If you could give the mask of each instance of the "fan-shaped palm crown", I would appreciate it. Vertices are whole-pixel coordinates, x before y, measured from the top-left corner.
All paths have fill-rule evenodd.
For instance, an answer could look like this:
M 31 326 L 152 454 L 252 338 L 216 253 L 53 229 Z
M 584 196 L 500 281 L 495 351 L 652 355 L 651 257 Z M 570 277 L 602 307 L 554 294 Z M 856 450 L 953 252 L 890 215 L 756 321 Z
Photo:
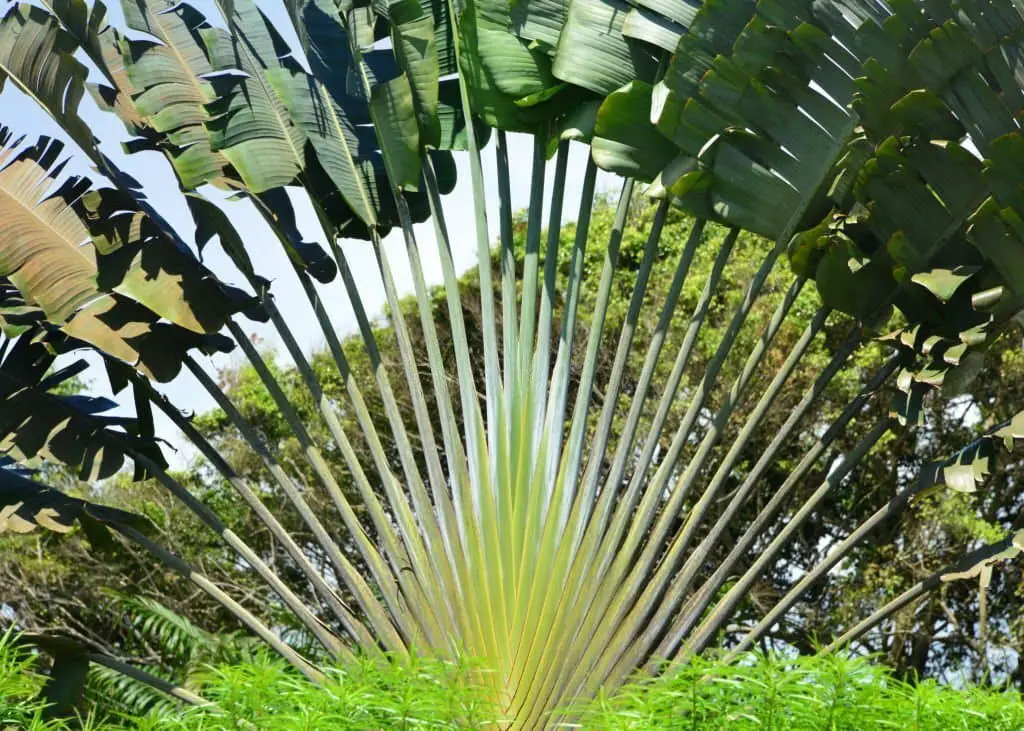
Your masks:
M 209 16 L 189 2 L 123 0 L 123 30 L 108 25 L 99 0 L 10 5 L 0 22 L 0 80 L 39 103 L 104 182 L 64 175 L 60 142 L 3 136 L 0 154 L 0 449 L 13 460 L 58 459 L 89 480 L 110 476 L 128 461 L 178 496 L 264 580 L 331 655 L 420 650 L 479 658 L 505 724 L 528 729 L 554 723 L 553 713 L 666 659 L 684 660 L 713 641 L 739 603 L 821 501 L 890 430 L 913 428 L 925 392 L 969 378 L 988 342 L 1019 309 L 1024 291 L 1024 142 L 1018 122 L 1024 109 L 1024 12 L 1013 2 L 878 0 L 515 0 L 286 1 L 283 11 L 246 0 L 219 0 Z M 97 541 L 110 529 L 137 543 L 222 603 L 312 680 L 321 673 L 248 608 L 152 540 L 138 518 L 62 495 L 9 468 L 0 472 L 0 529 L 66 528 L 75 519 Z M 166 413 L 262 520 L 310 584 L 300 592 L 168 473 L 153 432 L 152 406 Z M 237 346 L 252 361 L 335 508 L 323 515 L 193 355 Z M 936 483 L 973 491 L 1000 437 L 1011 444 L 1023 427 L 1017 419 L 989 430 L 948 461 L 932 465 L 774 601 L 762 622 L 739 633 L 737 649 L 754 642 L 881 520 Z M 171 164 L 196 230 L 174 228 L 94 135 L 79 109 L 87 89 L 93 104 L 124 122 L 127 152 L 157 151 Z M 184 368 L 212 395 L 267 468 L 267 485 L 242 478 L 158 390 Z M 336 363 L 349 400 L 330 402 L 276 302 L 261 247 L 283 246 Z M 455 184 L 456 156 L 468 160 L 479 263 L 481 332 L 468 332 L 447 223 L 455 213 L 441 201 Z M 846 317 L 850 332 L 757 456 L 744 452 L 825 323 Z M 604 331 L 612 284 L 638 182 L 657 203 L 621 333 Z M 298 368 L 332 440 L 318 444 L 246 333 L 243 317 L 270 322 Z M 339 276 L 365 344 L 389 428 L 375 424 L 323 302 Z M 111 402 L 52 393 L 80 364 L 45 375 L 57 356 L 83 348 L 101 355 L 116 392 L 132 387 L 135 417 L 110 416 Z M 534 148 L 524 267 L 516 272 L 510 194 L 509 132 L 531 134 Z M 665 218 L 673 206 L 696 216 L 665 302 L 644 298 Z M 440 352 L 415 223 L 430 218 L 443 275 L 455 353 Z M 403 238 L 428 350 L 413 352 L 384 235 L 395 228 Z M 368 277 L 382 281 L 402 359 L 397 369 L 382 362 L 357 283 Z M 710 221 L 731 227 L 693 310 L 680 311 L 680 294 Z M 981 569 L 1018 548 L 1011 535 L 916 587 L 848 633 L 843 643 L 944 578 Z M 285 493 L 325 552 L 329 567 L 317 568 L 260 498 L 265 489 Z M 702 372 L 690 367 L 697 337 L 722 288 L 744 287 Z M 606 240 L 594 241 L 589 223 L 598 168 L 623 176 L 615 222 Z M 482 147 L 495 137 L 501 281 L 492 280 Z M 721 277 L 741 229 L 767 238 L 761 269 L 740 284 Z M 791 284 L 758 337 L 740 338 L 770 273 L 789 266 Z M 765 354 L 811 286 L 822 304 L 784 358 L 768 363 Z M 863 389 L 830 424 L 815 418 L 819 395 L 838 372 L 862 380 Z M 193 253 L 216 237 L 246 289 L 226 285 Z M 862 409 L 886 383 L 899 387 L 893 419 L 863 424 Z M 853 355 L 885 329 L 892 356 L 870 372 Z M 767 479 L 781 448 L 802 438 L 806 454 L 782 481 Z M 379 266 L 371 272 L 353 270 L 339 241 L 365 239 Z M 566 189 L 569 146 L 590 145 L 582 190 Z M 568 273 L 557 268 L 560 223 L 579 204 Z M 246 240 L 234 226 L 240 213 L 264 219 L 268 240 Z M 608 382 L 596 380 L 599 345 L 617 337 Z M 729 357 L 741 364 L 720 398 L 710 399 Z M 652 337 L 634 337 L 644 307 L 658 312 Z M 594 277 L 595 311 L 578 312 L 581 285 Z M 603 246 L 603 270 L 582 267 L 587 246 Z M 821 485 L 793 505 L 789 499 L 811 473 Z M 316 221 L 298 221 L 291 200 L 308 199 Z M 329 448 L 348 465 L 343 479 L 323 457 Z M 404 392 L 414 405 L 414 420 L 404 420 L 397 400 Z M 737 523 L 738 512 L 756 497 L 755 519 Z M 627 355 L 640 349 L 643 367 L 629 373 Z M 309 223 L 319 227 L 322 245 L 303 239 Z M 571 356 L 582 338 L 587 354 L 577 370 Z M 483 340 L 483 360 L 469 357 L 472 338 Z M 344 429 L 341 413 L 355 414 L 360 430 Z M 353 444 L 365 441 L 373 460 L 361 461 Z M 666 373 L 664 390 L 651 392 L 654 372 Z M 545 175 L 555 177 L 545 206 Z

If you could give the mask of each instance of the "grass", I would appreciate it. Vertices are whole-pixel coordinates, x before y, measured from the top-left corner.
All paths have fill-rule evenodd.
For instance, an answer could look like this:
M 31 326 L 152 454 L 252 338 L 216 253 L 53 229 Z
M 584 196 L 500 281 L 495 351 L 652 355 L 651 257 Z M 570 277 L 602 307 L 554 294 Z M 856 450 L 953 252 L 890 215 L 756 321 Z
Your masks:
M 1019 693 L 972 687 L 961 690 L 940 686 L 930 680 L 916 684 L 901 683 L 868 659 L 826 655 L 793 659 L 751 654 L 732 666 L 701 659 L 660 676 L 636 681 L 610 696 L 594 700 L 564 726 L 605 731 L 660 729 L 677 731 L 758 729 L 784 731 L 893 729 L 923 731 L 1018 731 L 1024 728 L 1024 701 Z M 190 684 L 216 705 L 203 708 L 172 708 L 162 704 L 139 716 L 129 717 L 112 710 L 120 706 L 96 702 L 96 692 L 75 717 L 47 720 L 43 704 L 35 700 L 46 678 L 37 672 L 38 658 L 16 648 L 10 635 L 0 637 L 0 730 L 57 731 L 84 729 L 91 731 L 213 731 L 223 729 L 272 729 L 283 731 L 394 729 L 467 729 L 495 727 L 500 714 L 483 697 L 477 668 L 418 658 L 409 666 L 364 661 L 328 672 L 328 681 L 322 689 L 311 686 L 275 659 L 263 654 L 246 663 L 210 667 L 192 677 Z

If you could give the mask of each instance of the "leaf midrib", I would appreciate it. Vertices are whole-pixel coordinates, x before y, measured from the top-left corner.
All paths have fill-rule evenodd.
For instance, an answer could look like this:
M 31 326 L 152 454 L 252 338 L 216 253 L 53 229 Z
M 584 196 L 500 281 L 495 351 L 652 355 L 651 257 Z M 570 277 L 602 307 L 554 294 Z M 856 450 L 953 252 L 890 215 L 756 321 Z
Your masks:
M 147 5 L 147 14 L 152 16 L 157 26 L 161 30 L 160 40 L 164 43 L 164 47 L 170 49 L 176 59 L 198 94 L 198 98 L 202 99 L 204 104 L 211 101 L 204 92 L 202 85 L 198 77 L 188 64 L 185 58 L 179 51 L 176 45 L 170 40 L 170 36 L 166 25 L 160 22 L 160 16 L 163 14 L 152 13 Z
M 282 116 L 281 111 L 282 104 L 271 89 L 269 89 L 263 73 L 266 69 L 261 61 L 249 51 L 246 37 L 234 19 L 229 17 L 229 24 L 232 30 L 232 40 L 238 39 L 238 43 L 233 45 L 237 48 L 241 48 L 247 59 L 252 69 L 259 73 L 253 73 L 244 70 L 249 79 L 256 79 L 273 112 L 274 117 L 280 129 L 299 171 L 304 169 L 304 159 L 296 148 L 289 132 L 289 121 Z
M 83 253 L 83 247 L 80 242 L 72 241 L 62 234 L 57 227 L 49 223 L 47 219 L 39 214 L 39 205 L 31 205 L 12 191 L 4 182 L 5 178 L 4 174 L 9 170 L 9 166 L 0 170 L 0 194 L 28 212 L 43 228 L 53 233 L 54 237 L 62 241 L 89 266 L 92 271 L 99 272 L 95 261 Z M 10 165 L 15 165 L 19 162 L 16 161 Z M 0 206 L 0 211 L 4 207 Z
M 324 101 L 332 123 L 336 130 L 337 135 L 344 150 L 346 158 L 349 162 L 359 195 L 364 205 L 372 220 L 366 223 L 372 225 L 377 224 L 373 206 L 366 190 L 365 181 L 356 163 L 356 159 L 352 152 L 344 133 L 345 132 L 336 113 L 330 96 L 323 82 L 317 80 L 317 88 Z

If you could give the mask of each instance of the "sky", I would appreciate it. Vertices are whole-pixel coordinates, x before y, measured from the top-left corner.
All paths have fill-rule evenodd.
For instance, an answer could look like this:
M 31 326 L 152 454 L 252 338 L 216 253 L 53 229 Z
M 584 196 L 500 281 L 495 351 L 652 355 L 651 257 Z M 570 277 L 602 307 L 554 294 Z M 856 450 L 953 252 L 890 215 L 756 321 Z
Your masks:
M 227 203 L 225 208 L 248 247 L 258 272 L 271 280 L 276 303 L 306 353 L 323 346 L 323 338 L 309 305 L 279 244 L 248 204 Z M 140 181 L 151 203 L 191 245 L 194 228 L 168 162 L 159 152 L 145 152 L 126 155 L 119 145 L 128 135 L 116 116 L 100 111 L 86 94 L 79 111 L 101 143 L 102 149 L 117 165 Z M 100 186 L 105 182 L 46 112 L 8 83 L 0 94 L 0 122 L 30 143 L 40 134 L 64 140 L 70 161 L 64 172 L 89 176 Z M 476 237 L 468 160 L 465 153 L 455 153 L 459 179 L 455 190 L 443 200 L 456 269 L 461 272 L 476 265 Z M 366 311 L 373 316 L 379 315 L 386 300 L 374 253 L 367 242 L 350 240 L 340 242 L 353 270 Z M 531 191 L 532 137 L 513 133 L 509 138 L 512 210 L 527 208 Z M 576 220 L 588 147 L 574 143 L 570 149 L 562 222 Z M 317 285 L 337 331 L 344 336 L 357 330 L 353 311 L 339 277 L 329 285 Z M 183 410 L 199 413 L 213 408 L 213 401 L 186 373 L 160 388 Z M 401 294 L 412 293 L 413 285 L 400 231 L 394 231 L 384 239 L 384 246 Z M 432 222 L 428 221 L 415 227 L 428 286 L 442 282 Z M 493 140 L 483 151 L 490 241 L 497 237 L 498 207 L 495 172 L 495 146 Z M 305 240 L 323 241 L 313 211 L 303 191 L 289 190 Z M 177 451 L 167 450 L 172 467 L 184 467 L 193 453 L 167 419 L 158 413 L 157 429 Z M 215 243 L 203 249 L 204 262 L 224 281 L 241 286 L 244 280 Z M 299 46 L 282 3 L 258 2 L 293 49 Z M 237 352 L 213 357 L 196 356 L 212 374 L 245 358 Z M 280 343 L 270 325 L 261 325 L 240 319 L 244 328 L 271 346 Z M 92 369 L 89 392 L 99 395 L 111 395 L 101 370 Z M 599 191 L 616 187 L 616 177 L 601 172 L 597 184 Z M 119 5 L 112 2 L 108 16 L 112 24 L 124 29 Z M 554 172 L 550 161 L 545 178 L 545 201 L 549 200 Z M 216 24 L 212 2 L 193 2 Z M 102 80 L 92 68 L 90 81 Z

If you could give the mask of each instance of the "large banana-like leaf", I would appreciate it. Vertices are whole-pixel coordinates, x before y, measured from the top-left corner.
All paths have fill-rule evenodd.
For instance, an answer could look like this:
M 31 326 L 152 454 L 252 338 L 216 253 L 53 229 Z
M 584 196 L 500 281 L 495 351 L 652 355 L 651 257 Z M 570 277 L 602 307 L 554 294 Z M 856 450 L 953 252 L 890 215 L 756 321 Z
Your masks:
M 170 322 L 196 333 L 216 332 L 224 325 L 229 316 L 253 303 L 253 299 L 240 290 L 220 283 L 191 253 L 163 235 L 145 213 L 136 208 L 134 199 L 113 188 L 87 191 L 75 201 L 74 207 L 86 224 L 93 244 L 98 254 L 96 283 L 102 291 L 112 291 L 130 297 Z
M 150 33 L 161 41 L 120 41 L 134 110 L 148 127 L 132 150 L 162 148 L 168 152 L 183 188 L 192 189 L 206 181 L 242 188 L 250 195 L 271 197 L 257 206 L 274 210 L 283 199 L 277 192 L 282 186 L 300 184 L 310 193 L 324 220 L 342 234 L 366 237 L 369 229 L 389 226 L 395 215 L 381 212 L 381 193 L 388 190 L 380 150 L 356 126 L 369 120 L 366 96 L 347 92 L 353 71 L 348 60 L 346 37 L 329 39 L 330 72 L 310 76 L 301 69 L 261 10 L 252 3 L 233 3 L 222 8 L 243 44 L 228 32 L 214 27 L 192 6 L 133 0 L 124 6 L 128 26 Z M 267 217 L 297 263 L 327 282 L 334 272 L 316 246 L 307 245 L 273 215 Z M 305 17 L 313 31 L 301 34 L 311 52 L 332 25 L 340 29 L 339 20 L 311 4 L 293 9 Z M 315 69 L 328 69 L 318 53 L 309 53 Z M 418 221 L 424 217 L 425 203 L 413 207 Z
M 526 99 L 532 107 L 563 90 L 551 72 L 551 61 L 548 56 L 510 33 L 511 15 L 510 3 L 500 0 L 474 0 L 466 2 L 458 20 L 459 46 L 474 50 L 459 54 L 459 68 L 471 98 L 473 110 L 488 124 L 507 129 L 530 129 L 537 124 L 538 112 L 516 104 Z
M 308 136 L 325 171 L 359 219 L 368 226 L 376 226 L 379 207 L 379 192 L 374 181 L 376 171 L 361 149 L 365 146 L 348 112 L 333 100 L 322 83 L 298 69 L 281 67 L 268 72 L 270 82 L 295 122 Z
M 658 63 L 658 55 L 651 46 L 623 35 L 623 27 L 631 5 L 617 0 L 573 0 L 569 5 L 565 24 L 560 33 L 552 70 L 555 76 L 562 80 L 604 96 L 635 80 L 653 82 Z
M 94 148 L 93 137 L 88 127 L 79 115 L 79 104 L 84 93 L 87 68 L 73 57 L 77 45 L 72 36 L 61 28 L 57 20 L 42 8 L 21 2 L 11 7 L 0 21 L 0 90 L 8 80 L 34 99 L 55 118 L 74 141 L 88 152 Z
M 5 218 L 15 224 L 16 235 L 5 237 L 2 274 L 13 282 L 32 304 L 37 304 L 55 323 L 64 324 L 79 310 L 93 301 L 97 296 L 95 251 L 85 245 L 90 239 L 87 229 L 63 194 L 50 195 L 48 171 L 62 148 L 58 143 L 44 144 L 19 152 L 6 132 L 0 166 L 0 192 Z M 73 199 L 82 192 L 80 184 L 60 192 Z
M 648 119 L 652 96 L 652 86 L 643 81 L 637 80 L 610 94 L 597 112 L 594 124 L 591 146 L 592 156 L 596 164 L 604 169 L 614 171 L 622 175 L 642 180 L 649 181 L 659 176 L 665 165 L 665 161 L 672 158 L 677 152 L 672 143 L 661 135 Z
M 398 66 L 407 72 L 419 124 L 418 135 L 423 146 L 437 148 L 441 141 L 440 121 L 438 117 L 439 85 L 442 71 L 432 19 L 424 12 L 417 0 L 406 0 L 389 6 L 389 18 L 392 28 L 394 49 Z
M 313 75 L 289 67 L 270 71 L 271 80 L 295 122 L 308 136 L 322 167 L 347 206 L 360 222 L 383 233 L 399 220 L 381 144 L 366 126 L 376 113 L 381 116 L 380 127 L 390 126 L 396 154 L 405 150 L 395 183 L 400 190 L 415 191 L 419 184 L 418 154 L 426 146 L 434 147 L 437 169 L 449 171 L 441 188 L 448 193 L 454 186 L 454 169 L 445 150 L 458 145 L 464 117 L 444 101 L 444 94 L 457 80 L 439 81 L 443 66 L 432 28 L 427 28 L 427 14 L 415 2 L 398 4 L 385 16 L 396 20 L 392 40 L 396 52 L 367 51 L 358 62 L 353 54 L 360 52 L 357 40 L 369 21 L 355 9 L 339 7 L 330 0 L 308 0 L 287 5 Z M 409 192 L 404 195 L 414 221 L 425 220 L 428 210 L 425 195 Z M 342 226 L 340 235 L 365 237 L 356 227 Z M 371 112 L 370 102 L 374 92 L 370 87 L 378 87 L 378 112 Z M 394 78 L 396 57 L 401 62 L 405 78 Z M 409 119 L 408 111 L 416 111 L 415 123 Z M 331 213 L 336 222 L 342 215 Z
M 0 465 L 0 532 L 26 533 L 41 528 L 59 533 L 68 533 L 76 523 L 80 524 L 94 546 L 103 544 L 109 540 L 109 532 L 106 527 L 106 523 L 120 523 L 140 529 L 149 529 L 148 522 L 145 518 L 119 509 L 90 502 L 64 493 L 56 489 L 32 480 L 24 471 L 13 467 L 9 463 Z
M 217 100 L 208 105 L 214 117 L 207 125 L 214 149 L 221 150 L 233 163 L 252 193 L 260 193 L 292 183 L 301 175 L 305 175 L 305 184 L 322 210 L 345 230 L 346 211 L 336 203 L 330 206 L 314 172 L 307 167 L 306 144 L 310 139 L 318 161 L 352 213 L 361 223 L 372 227 L 378 223 L 379 195 L 377 176 L 384 171 L 371 164 L 381 156 L 356 135 L 355 123 L 370 118 L 363 93 L 346 94 L 344 80 L 339 86 L 336 77 L 348 81 L 355 70 L 348 61 L 348 39 L 338 20 L 313 8 L 304 16 L 323 26 L 335 28 L 331 41 L 338 46 L 332 53 L 335 63 L 329 73 L 317 78 L 306 74 L 292 57 L 277 31 L 255 4 L 246 0 L 232 4 L 230 21 L 247 42 L 241 43 L 229 36 L 219 38 L 213 55 L 219 69 L 239 69 L 245 76 L 220 76 L 213 81 Z M 405 88 L 405 103 L 411 107 L 411 89 Z M 303 35 L 311 41 L 319 37 L 312 32 Z M 320 28 L 319 34 L 331 35 L 331 31 Z
M 61 152 L 61 144 L 43 139 L 38 145 L 19 150 L 4 130 L 0 161 L 0 209 L 8 227 L 0 251 L 0 275 L 11 282 L 21 293 L 25 307 L 37 308 L 49 323 L 115 357 L 167 378 L 177 372 L 183 352 L 170 347 L 165 352 L 151 334 L 159 330 L 171 335 L 178 328 L 191 334 L 172 338 L 193 347 L 207 341 L 205 333 L 218 330 L 229 316 L 247 303 L 247 298 L 230 296 L 232 292 L 210 277 L 190 254 L 177 250 L 172 242 L 164 240 L 141 212 L 128 208 L 132 201 L 119 199 L 112 191 L 88 191 L 89 181 L 71 178 L 55 192 L 50 190 L 52 170 Z M 162 315 L 173 323 L 161 325 L 157 322 Z
M 237 33 L 219 33 L 210 51 L 216 68 L 220 70 L 235 69 L 243 73 L 217 76 L 211 80 L 214 100 L 207 106 L 212 116 L 208 126 L 212 150 L 221 152 L 230 160 L 250 191 L 257 194 L 293 183 L 305 167 L 305 134 L 292 121 L 285 106 L 274 92 L 266 75 L 267 70 L 295 68 L 296 62 L 288 56 L 283 40 L 263 13 L 252 1 L 231 3 L 231 16 L 227 19 Z
M 127 74 L 122 49 L 126 39 L 113 27 L 107 24 L 107 7 L 101 2 L 95 2 L 90 6 L 83 0 L 56 0 L 44 4 L 57 18 L 65 30 L 74 40 L 111 86 L 100 84 L 87 84 L 88 88 L 94 100 L 102 109 L 115 112 L 122 120 L 131 134 L 138 138 L 150 136 L 150 132 L 131 98 L 133 88 Z
M 745 28 L 735 23 L 751 5 L 743 0 L 720 0 L 699 13 L 689 34 L 683 37 L 658 92 L 659 101 L 652 114 L 660 130 L 696 161 L 696 169 L 683 173 L 670 189 L 685 205 L 773 238 L 787 238 L 799 229 L 802 217 L 814 214 L 833 166 L 854 132 L 856 117 L 847 109 L 853 94 L 858 59 L 842 45 L 814 25 L 811 4 L 795 4 L 788 16 L 772 5 L 760 6 Z M 771 15 L 778 11 L 785 23 Z M 718 22 L 727 16 L 733 24 Z
M 216 98 L 211 85 L 203 77 L 217 70 L 211 61 L 212 49 L 227 32 L 212 27 L 198 11 L 190 5 L 160 2 L 135 2 L 127 0 L 123 5 L 127 27 L 149 34 L 160 42 L 122 39 L 119 43 L 134 110 L 160 137 L 160 145 L 166 148 L 183 187 L 190 190 L 206 182 L 221 183 L 227 172 L 228 161 L 225 156 L 212 150 L 205 126 L 211 118 L 205 106 Z

